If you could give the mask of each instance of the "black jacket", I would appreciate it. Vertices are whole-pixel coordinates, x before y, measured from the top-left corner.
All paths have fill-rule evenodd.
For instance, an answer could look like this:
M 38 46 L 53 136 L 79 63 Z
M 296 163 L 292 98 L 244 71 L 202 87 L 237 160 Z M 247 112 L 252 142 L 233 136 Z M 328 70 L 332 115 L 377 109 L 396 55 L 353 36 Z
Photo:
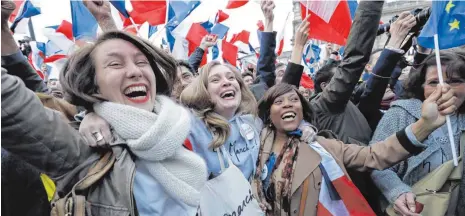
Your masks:
M 2 204 L 1 215 L 10 216 L 15 216 L 19 215 L 24 216 L 31 216 L 50 215 L 50 206 L 45 189 L 41 180 L 39 171 L 34 167 L 30 165 L 23 160 L 7 151 L 2 148 L 1 155 L 1 182 L 2 188 L 1 192 Z
M 321 130 L 330 130 L 337 134 L 338 138 L 345 143 L 361 144 L 366 145 L 371 139 L 372 131 L 366 119 L 360 111 L 350 100 L 353 91 L 358 82 L 363 71 L 370 57 L 372 48 L 374 43 L 383 5 L 383 2 L 375 1 L 361 1 L 351 28 L 350 34 L 345 48 L 344 57 L 336 72 L 331 80 L 324 90 L 318 95 L 311 99 L 311 104 L 314 114 L 315 122 L 312 123 Z M 303 71 L 303 67 L 298 67 L 294 64 L 290 63 L 287 70 L 293 70 L 285 73 L 283 78 L 283 82 L 291 83 L 298 86 Z

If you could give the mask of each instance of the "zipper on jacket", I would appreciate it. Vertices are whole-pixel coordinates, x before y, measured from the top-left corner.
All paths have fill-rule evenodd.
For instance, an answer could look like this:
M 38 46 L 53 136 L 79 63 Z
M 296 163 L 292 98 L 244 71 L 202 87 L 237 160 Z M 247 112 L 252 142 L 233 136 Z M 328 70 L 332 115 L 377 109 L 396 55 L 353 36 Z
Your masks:
M 136 206 L 135 205 L 135 200 L 133 190 L 134 185 L 135 171 L 136 173 L 135 167 L 135 163 L 131 174 L 130 191 L 130 197 L 131 195 L 130 202 L 130 208 L 131 216 L 138 216 L 135 213 Z

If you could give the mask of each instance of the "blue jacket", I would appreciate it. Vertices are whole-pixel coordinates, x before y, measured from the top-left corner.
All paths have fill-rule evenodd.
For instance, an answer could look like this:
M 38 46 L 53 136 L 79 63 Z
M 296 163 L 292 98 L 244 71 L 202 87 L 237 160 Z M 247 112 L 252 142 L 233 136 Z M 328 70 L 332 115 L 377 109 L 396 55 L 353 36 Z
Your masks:
M 250 89 L 257 100 L 258 101 L 264 96 L 265 92 L 275 84 L 275 78 L 276 80 L 275 72 L 276 68 L 275 64 L 276 56 L 275 52 L 276 44 L 276 32 L 260 32 L 261 37 L 260 42 L 260 56 L 257 63 L 257 75 L 258 83 L 251 85 Z
M 197 47 L 193 53 L 191 55 L 188 60 L 190 66 L 194 69 L 195 73 L 198 73 L 198 70 L 202 61 L 205 51 L 202 49 L 198 47 Z
M 359 101 L 358 107 L 361 112 L 367 120 L 372 130 L 375 130 L 378 123 L 382 117 L 382 113 L 380 112 L 381 102 L 390 79 L 382 78 L 383 77 L 390 77 L 402 56 L 402 54 L 388 49 L 384 49 L 381 54 L 376 64 L 373 69 L 373 74 L 367 79 L 366 85 L 362 94 Z
M 256 117 L 252 115 L 242 115 L 238 114 L 231 119 L 229 121 L 231 132 L 224 146 L 227 152 L 221 152 L 227 168 L 227 159 L 224 154 L 228 154 L 232 161 L 242 172 L 247 179 L 251 177 L 255 170 L 260 146 L 260 132 L 262 128 L 262 122 Z M 213 139 L 212 134 L 207 128 L 203 121 L 193 114 L 191 118 L 191 131 L 188 138 L 192 145 L 193 151 L 202 157 L 206 162 L 209 176 L 218 176 L 221 169 L 217 153 L 209 147 Z

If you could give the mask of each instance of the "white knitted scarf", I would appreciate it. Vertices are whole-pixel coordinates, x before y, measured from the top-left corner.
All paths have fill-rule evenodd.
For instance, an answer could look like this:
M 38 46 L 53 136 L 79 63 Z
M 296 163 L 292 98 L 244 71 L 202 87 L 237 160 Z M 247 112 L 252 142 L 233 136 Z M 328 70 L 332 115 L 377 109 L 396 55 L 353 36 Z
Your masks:
M 146 165 L 154 179 L 163 186 L 166 192 L 173 197 L 191 206 L 198 206 L 200 198 L 200 192 L 206 181 L 207 177 L 207 171 L 205 163 L 202 158 L 182 146 L 190 130 L 190 119 L 188 111 L 165 96 L 157 96 L 155 103 L 154 112 L 150 112 L 137 108 L 126 105 L 109 102 L 104 102 L 93 105 L 95 112 L 109 123 L 113 128 L 117 135 L 124 139 L 132 152 L 138 157 L 139 163 Z

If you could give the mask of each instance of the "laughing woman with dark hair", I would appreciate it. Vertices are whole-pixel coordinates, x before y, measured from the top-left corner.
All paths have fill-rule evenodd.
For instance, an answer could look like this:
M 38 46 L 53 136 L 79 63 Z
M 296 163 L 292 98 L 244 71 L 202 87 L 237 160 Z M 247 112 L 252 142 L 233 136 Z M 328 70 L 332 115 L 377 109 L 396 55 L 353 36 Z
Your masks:
M 93 111 L 108 122 L 112 127 L 112 132 L 94 131 L 91 137 L 81 137 L 78 132 L 65 123 L 60 115 L 48 109 L 44 109 L 39 99 L 16 78 L 7 74 L 2 70 L 1 98 L 2 102 L 2 147 L 20 157 L 53 179 L 57 186 L 57 194 L 61 197 L 69 193 L 71 188 L 91 170 L 97 169 L 101 163 L 96 164 L 102 153 L 101 149 L 88 147 L 89 138 L 100 144 L 109 144 L 111 151 L 110 161 L 115 161 L 107 173 L 84 193 L 86 198 L 86 215 L 195 215 L 200 199 L 200 191 L 206 182 L 207 174 L 205 162 L 198 155 L 182 147 L 183 143 L 190 131 L 189 111 L 169 99 L 170 87 L 173 83 L 177 63 L 168 55 L 139 38 L 120 32 L 106 32 L 93 44 L 83 48 L 71 55 L 65 68 L 60 74 L 60 78 L 66 98 L 73 104 Z
M 388 202 L 399 208 L 402 206 L 406 199 L 409 203 L 413 202 L 414 196 L 411 192 L 411 187 L 429 173 L 444 163 L 452 159 L 452 151 L 449 142 L 447 127 L 444 125 L 433 132 L 428 138 L 423 141 L 424 145 L 428 146 L 427 150 L 418 155 L 408 159 L 387 170 L 373 172 L 371 175 L 372 179 L 384 195 Z M 384 115 L 378 125 L 371 142 L 375 143 L 383 140 L 391 134 L 421 119 L 421 115 L 422 103 L 433 94 L 439 84 L 438 73 L 436 63 L 435 54 L 433 53 L 426 58 L 420 67 L 411 71 L 405 85 L 405 92 L 403 100 L 399 100 L 392 103 L 390 108 Z M 455 145 L 458 149 L 460 136 L 465 129 L 465 52 L 458 50 L 440 51 L 441 62 L 444 80 L 450 87 L 455 99 L 451 105 L 457 107 L 457 111 L 450 116 Z
M 316 135 L 311 139 L 304 141 L 300 141 L 301 132 L 298 128 L 301 121 L 314 122 L 312 108 L 295 87 L 283 83 L 270 88 L 259 104 L 259 114 L 266 126 L 261 133 L 261 146 L 259 154 L 257 171 L 254 177 L 253 184 L 257 198 L 268 215 L 278 216 L 283 215 L 318 215 L 330 212 L 333 215 L 358 215 L 375 215 L 365 199 L 351 181 L 345 168 L 350 168 L 360 171 L 383 170 L 412 155 L 421 152 L 423 146 L 419 142 L 424 140 L 433 131 L 445 123 L 445 115 L 455 112 L 455 107 L 450 102 L 455 99 L 446 86 L 442 92 L 440 87 L 424 102 L 420 120 L 396 131 L 392 132 L 391 136 L 369 147 L 364 147 L 354 144 L 345 144 L 334 139 L 328 139 Z M 316 130 L 314 134 L 323 135 Z

